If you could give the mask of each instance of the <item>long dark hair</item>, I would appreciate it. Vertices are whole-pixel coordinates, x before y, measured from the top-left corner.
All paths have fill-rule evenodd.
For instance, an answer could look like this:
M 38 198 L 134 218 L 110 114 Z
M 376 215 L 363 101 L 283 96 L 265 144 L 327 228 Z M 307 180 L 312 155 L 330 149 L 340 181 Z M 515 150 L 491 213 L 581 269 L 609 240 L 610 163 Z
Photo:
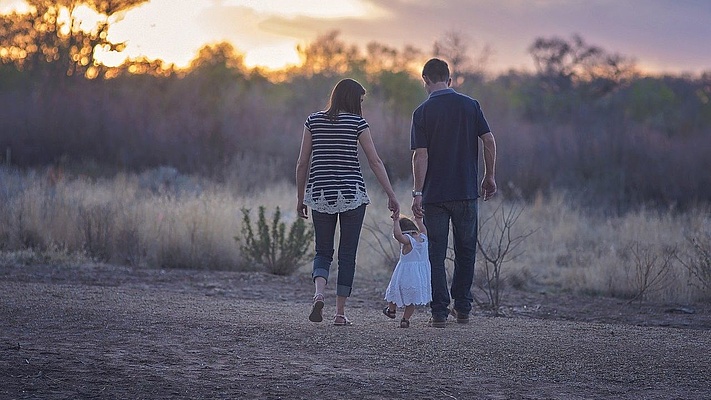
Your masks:
M 326 115 L 332 120 L 337 119 L 340 112 L 346 112 L 362 116 L 361 98 L 366 92 L 363 86 L 355 80 L 347 78 L 338 82 L 335 86 L 331 94 L 328 107 L 325 111 Z

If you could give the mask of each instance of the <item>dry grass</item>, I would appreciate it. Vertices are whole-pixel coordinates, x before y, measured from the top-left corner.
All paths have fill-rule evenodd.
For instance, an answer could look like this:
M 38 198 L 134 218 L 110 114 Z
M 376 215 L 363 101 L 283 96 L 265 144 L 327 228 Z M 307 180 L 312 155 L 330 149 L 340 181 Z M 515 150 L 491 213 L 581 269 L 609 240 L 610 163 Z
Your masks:
M 633 249 L 643 248 L 648 264 L 653 257 L 659 260 L 671 259 L 676 254 L 688 254 L 692 249 L 685 237 L 706 234 L 711 226 L 708 208 L 699 208 L 685 213 L 652 211 L 643 209 L 620 217 L 603 217 L 577 207 L 560 196 L 547 199 L 539 198 L 525 210 L 518 223 L 523 227 L 530 227 L 538 230 L 524 243 L 525 254 L 507 267 L 512 271 L 529 277 L 528 281 L 546 288 L 556 288 L 577 293 L 599 294 L 627 298 L 633 298 L 639 294 L 638 280 L 639 270 L 645 268 L 645 259 L 635 259 Z M 668 279 L 649 288 L 644 298 L 657 301 L 684 302 L 702 299 L 710 295 L 689 284 L 693 278 L 680 263 L 669 262 L 665 267 L 658 265 L 647 265 L 654 273 L 659 268 L 669 268 L 664 272 Z
M 234 239 L 241 229 L 241 208 L 265 207 L 269 215 L 278 205 L 287 224 L 296 219 L 293 183 L 272 183 L 262 190 L 239 193 L 239 181 L 221 185 L 182 175 L 171 169 L 160 169 L 140 175 L 120 175 L 108 180 L 96 180 L 80 177 L 51 180 L 43 173 L 0 170 L 0 263 L 50 263 L 63 264 L 88 260 L 160 268 L 179 268 L 249 270 L 256 267 L 244 264 Z M 502 274 L 528 290 L 555 290 L 633 298 L 640 295 L 639 270 L 660 268 L 650 260 L 669 259 L 664 282 L 651 284 L 642 291 L 646 300 L 686 302 L 709 298 L 709 289 L 697 284 L 689 270 L 676 260 L 694 252 L 688 237 L 709 234 L 709 210 L 701 208 L 683 213 L 642 210 L 617 218 L 597 216 L 560 197 L 540 198 L 525 206 L 512 231 L 513 235 L 535 231 L 521 245 L 522 255 L 502 266 Z M 394 260 L 389 216 L 384 195 L 375 181 L 368 181 L 372 203 L 367 212 L 358 259 L 358 273 L 372 277 L 389 276 Z M 410 208 L 409 181 L 395 184 L 405 214 Z M 491 213 L 506 200 L 500 198 L 480 205 L 482 218 Z M 635 246 L 645 257 L 636 257 L 629 250 Z M 310 267 L 304 264 L 299 271 L 308 273 Z
M 251 198 L 236 198 L 220 187 L 190 179 L 181 182 L 175 179 L 162 182 L 145 182 L 142 177 L 121 175 L 111 180 L 91 180 L 79 178 L 50 183 L 43 176 L 34 174 L 19 177 L 6 171 L 2 179 L 7 182 L 1 219 L 8 222 L 0 228 L 3 251 L 15 251 L 30 248 L 40 252 L 55 247 L 71 253 L 83 253 L 98 261 L 165 268 L 176 267 L 207 269 L 244 269 L 233 238 L 239 231 L 241 206 L 250 207 Z

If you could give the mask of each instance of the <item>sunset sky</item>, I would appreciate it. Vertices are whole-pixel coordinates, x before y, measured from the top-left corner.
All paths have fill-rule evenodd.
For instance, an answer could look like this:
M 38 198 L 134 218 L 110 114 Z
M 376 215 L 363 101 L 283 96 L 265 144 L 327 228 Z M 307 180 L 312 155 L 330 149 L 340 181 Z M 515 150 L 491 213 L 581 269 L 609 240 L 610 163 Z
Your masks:
M 186 66 L 204 44 L 219 41 L 228 41 L 245 54 L 247 65 L 277 68 L 297 61 L 296 45 L 309 43 L 319 35 L 339 29 L 341 40 L 364 47 L 368 42 L 375 41 L 401 49 L 407 44 L 429 52 L 434 42 L 448 32 L 456 32 L 468 40 L 475 56 L 486 45 L 494 51 L 488 69 L 495 72 L 511 68 L 532 70 L 533 65 L 527 49 L 536 38 L 557 36 L 567 38 L 577 33 L 589 44 L 633 58 L 641 68 L 651 72 L 692 72 L 711 71 L 711 0 L 450 0 L 446 1 L 414 0 L 153 0 L 127 12 L 111 27 L 110 38 L 115 41 L 127 41 L 128 48 L 119 56 L 103 56 L 106 64 L 117 64 L 125 58 L 143 55 Z M 0 13 L 21 6 L 23 0 L 0 0 Z

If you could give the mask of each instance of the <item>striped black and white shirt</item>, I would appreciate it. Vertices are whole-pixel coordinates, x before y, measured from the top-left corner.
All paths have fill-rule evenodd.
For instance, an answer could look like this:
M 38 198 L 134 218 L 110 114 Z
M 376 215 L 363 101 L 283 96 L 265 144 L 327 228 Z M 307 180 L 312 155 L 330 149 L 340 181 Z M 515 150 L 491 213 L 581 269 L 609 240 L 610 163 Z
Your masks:
M 353 210 L 361 205 L 370 203 L 366 190 L 360 166 L 358 155 L 358 137 L 369 126 L 365 119 L 359 115 L 348 113 L 340 113 L 337 120 L 330 120 L 324 111 L 320 111 L 310 115 L 305 122 L 305 126 L 312 134 L 312 149 L 309 176 L 306 187 L 304 204 L 319 212 L 333 214 Z

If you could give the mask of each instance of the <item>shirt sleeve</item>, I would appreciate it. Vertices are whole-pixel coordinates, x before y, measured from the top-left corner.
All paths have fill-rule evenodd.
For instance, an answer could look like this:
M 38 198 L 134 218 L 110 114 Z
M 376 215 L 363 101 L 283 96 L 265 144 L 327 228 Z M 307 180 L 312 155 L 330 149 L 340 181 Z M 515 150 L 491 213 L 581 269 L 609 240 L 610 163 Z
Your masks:
M 421 108 L 417 108 L 413 114 L 412 120 L 411 131 L 411 150 L 414 150 L 418 148 L 428 148 L 428 141 L 425 133 L 423 117 L 423 112 Z
M 358 136 L 367 128 L 369 128 L 369 124 L 367 122 L 364 118 L 361 118 L 358 124 L 357 131 Z
M 477 100 L 476 104 L 477 114 L 477 136 L 481 136 L 491 131 L 488 123 L 483 113 L 480 103 Z

